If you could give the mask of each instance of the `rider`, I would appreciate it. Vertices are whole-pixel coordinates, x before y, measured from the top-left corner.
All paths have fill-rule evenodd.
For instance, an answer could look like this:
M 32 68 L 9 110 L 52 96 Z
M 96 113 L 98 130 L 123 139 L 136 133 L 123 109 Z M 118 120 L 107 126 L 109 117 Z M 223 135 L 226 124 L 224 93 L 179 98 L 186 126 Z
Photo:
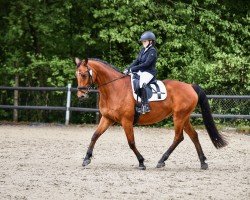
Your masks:
M 146 92 L 146 85 L 155 77 L 157 72 L 156 70 L 157 52 L 154 46 L 156 42 L 156 38 L 153 32 L 149 31 L 146 31 L 141 35 L 140 40 L 141 41 L 143 46 L 138 55 L 136 59 L 128 68 L 124 70 L 124 73 L 127 74 L 131 72 L 136 73 L 140 76 L 140 81 L 139 83 L 141 91 L 142 97 L 142 102 L 141 113 L 144 114 L 147 112 L 150 112 L 150 109 Z

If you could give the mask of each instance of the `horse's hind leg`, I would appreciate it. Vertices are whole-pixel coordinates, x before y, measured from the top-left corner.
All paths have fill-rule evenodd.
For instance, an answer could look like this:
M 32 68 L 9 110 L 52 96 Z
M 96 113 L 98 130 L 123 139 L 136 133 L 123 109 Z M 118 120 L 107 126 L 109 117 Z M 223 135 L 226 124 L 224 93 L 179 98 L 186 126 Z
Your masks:
M 132 122 L 125 120 L 127 121 L 123 121 L 122 124 L 123 127 L 126 135 L 129 146 L 131 148 L 135 154 L 139 162 L 139 169 L 143 170 L 147 169 L 146 168 L 144 164 L 144 159 L 143 157 L 137 149 L 135 144 L 134 135 L 133 126 Z
M 195 131 L 190 122 L 188 118 L 184 126 L 184 130 L 189 136 L 194 144 L 197 151 L 198 155 L 201 165 L 201 169 L 205 169 L 204 170 L 208 168 L 208 166 L 206 162 L 205 164 L 206 157 L 205 157 L 201 146 L 199 141 L 197 132 Z
M 157 168 L 160 168 L 165 166 L 165 162 L 168 158 L 170 155 L 179 144 L 180 142 L 184 140 L 183 133 L 183 128 L 184 124 L 183 120 L 183 116 L 180 112 L 178 115 L 178 113 L 174 115 L 174 121 L 175 131 L 175 135 L 174 140 L 172 144 L 169 148 L 163 155 L 161 159 L 159 161 L 157 165 Z
M 113 121 L 109 119 L 102 116 L 102 117 L 98 126 L 96 130 L 91 139 L 91 142 L 88 148 L 85 158 L 84 158 L 82 166 L 84 166 L 88 165 L 91 161 L 92 154 L 93 152 L 94 146 L 97 140 L 102 134 L 103 133 L 107 130 L 109 126 L 113 124 Z

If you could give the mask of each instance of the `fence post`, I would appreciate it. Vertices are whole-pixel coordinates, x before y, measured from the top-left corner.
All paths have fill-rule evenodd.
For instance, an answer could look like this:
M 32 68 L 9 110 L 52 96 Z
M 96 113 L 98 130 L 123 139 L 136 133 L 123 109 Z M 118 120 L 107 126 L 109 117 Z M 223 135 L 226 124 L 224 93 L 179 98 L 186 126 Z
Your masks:
M 19 91 L 18 90 L 14 90 L 14 106 L 18 106 L 19 95 Z M 13 111 L 13 120 L 14 122 L 18 122 L 18 111 L 19 110 L 15 109 Z M 17 73 L 15 76 L 15 87 L 18 87 L 19 85 L 19 76 Z
M 71 100 L 71 84 L 68 84 L 67 89 L 67 97 L 66 110 L 65 125 L 69 125 L 70 115 L 70 111 L 69 111 Z
M 98 110 L 99 107 L 99 93 L 96 93 L 96 107 Z M 96 124 L 98 124 L 100 120 L 100 115 L 99 111 L 97 111 L 96 114 Z

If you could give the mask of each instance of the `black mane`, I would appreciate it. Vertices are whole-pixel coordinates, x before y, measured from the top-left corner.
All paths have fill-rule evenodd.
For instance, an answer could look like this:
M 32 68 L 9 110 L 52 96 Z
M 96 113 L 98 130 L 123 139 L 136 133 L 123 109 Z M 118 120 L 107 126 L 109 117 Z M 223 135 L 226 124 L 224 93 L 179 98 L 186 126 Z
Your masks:
M 102 63 L 110 67 L 116 71 L 122 73 L 118 68 L 112 65 L 107 62 L 97 58 L 88 58 L 91 60 L 97 61 Z

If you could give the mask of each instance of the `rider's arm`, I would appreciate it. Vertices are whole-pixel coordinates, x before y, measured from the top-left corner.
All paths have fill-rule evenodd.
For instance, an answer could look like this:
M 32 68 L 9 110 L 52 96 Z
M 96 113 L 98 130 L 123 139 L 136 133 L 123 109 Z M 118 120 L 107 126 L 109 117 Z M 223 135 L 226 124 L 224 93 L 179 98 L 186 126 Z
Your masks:
M 144 48 L 142 48 L 139 53 L 137 57 L 129 67 L 128 69 L 132 69 L 131 68 L 138 65 L 140 61 L 139 60 L 139 59 L 141 55 L 144 51 Z
M 139 64 L 139 61 L 138 56 L 129 67 L 129 69 L 130 69 L 135 66 Z

